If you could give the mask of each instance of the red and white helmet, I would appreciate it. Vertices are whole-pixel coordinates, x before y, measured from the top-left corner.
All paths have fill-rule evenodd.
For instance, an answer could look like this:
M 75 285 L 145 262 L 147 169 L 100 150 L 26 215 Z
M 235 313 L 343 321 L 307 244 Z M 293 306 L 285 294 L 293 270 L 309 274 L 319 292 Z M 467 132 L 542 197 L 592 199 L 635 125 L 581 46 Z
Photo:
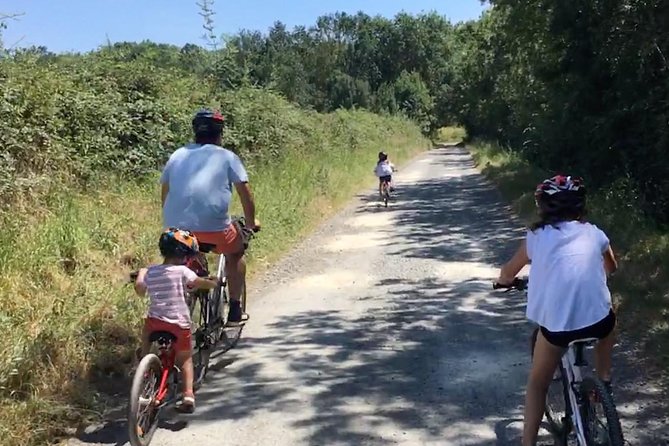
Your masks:
M 553 177 L 545 180 L 536 187 L 535 194 L 535 200 L 538 207 L 545 213 L 552 214 L 567 212 L 568 213 L 577 213 L 582 214 L 585 208 L 586 189 L 582 178 L 574 176 L 562 175 L 557 175 Z
M 557 175 L 553 177 L 545 180 L 536 187 L 535 196 L 545 194 L 551 196 L 558 193 L 570 191 L 573 192 L 581 192 L 585 195 L 585 187 L 582 178 L 578 177 L 561 175 Z

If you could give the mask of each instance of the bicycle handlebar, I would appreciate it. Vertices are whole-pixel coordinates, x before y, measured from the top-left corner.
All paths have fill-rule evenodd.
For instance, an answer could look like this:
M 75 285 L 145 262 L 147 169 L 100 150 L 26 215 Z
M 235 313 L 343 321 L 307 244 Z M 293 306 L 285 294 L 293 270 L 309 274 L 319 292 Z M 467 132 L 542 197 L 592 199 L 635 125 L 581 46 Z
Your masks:
M 527 278 L 515 278 L 512 283 L 507 285 L 501 284 L 497 282 L 493 282 L 493 290 L 504 289 L 507 291 L 515 290 L 522 291 L 526 289 L 528 285 L 529 281 Z

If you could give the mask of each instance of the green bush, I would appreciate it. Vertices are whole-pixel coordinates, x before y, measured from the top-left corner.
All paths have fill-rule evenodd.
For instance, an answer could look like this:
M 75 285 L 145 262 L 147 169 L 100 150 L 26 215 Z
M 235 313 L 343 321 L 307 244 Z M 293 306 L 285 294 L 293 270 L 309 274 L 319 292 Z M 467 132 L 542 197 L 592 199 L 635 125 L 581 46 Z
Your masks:
M 0 71 L 5 76 L 0 86 L 0 109 L 6 119 L 0 120 L 0 198 L 5 205 L 0 212 L 0 330 L 8 336 L 0 350 L 0 435 L 5 446 L 42 444 L 64 434 L 64 429 L 93 416 L 105 406 L 104 382 L 116 383 L 115 391 L 124 392 L 145 305 L 123 282 L 130 270 L 156 259 L 156 239 L 160 229 L 158 170 L 172 150 L 190 140 L 190 115 L 201 105 L 221 106 L 228 120 L 224 144 L 238 152 L 246 162 L 264 229 L 251 250 L 251 272 L 263 267 L 358 188 L 373 181 L 371 171 L 378 149 L 389 146 L 399 161 L 428 146 L 417 125 L 401 117 L 383 117 L 360 111 L 338 111 L 326 115 L 300 109 L 270 90 L 248 87 L 232 90 L 218 89 L 190 74 L 112 58 L 104 53 L 87 57 L 100 59 L 93 65 L 70 59 L 67 72 L 32 56 L 0 61 Z

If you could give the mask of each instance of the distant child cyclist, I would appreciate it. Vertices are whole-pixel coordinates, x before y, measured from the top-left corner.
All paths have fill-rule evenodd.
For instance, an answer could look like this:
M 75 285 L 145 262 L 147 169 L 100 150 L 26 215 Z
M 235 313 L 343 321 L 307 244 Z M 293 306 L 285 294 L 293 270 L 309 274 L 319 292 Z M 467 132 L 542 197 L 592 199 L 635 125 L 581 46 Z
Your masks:
M 607 236 L 600 229 L 584 220 L 586 209 L 586 191 L 582 179 L 569 176 L 556 176 L 542 182 L 534 192 L 540 221 L 532 226 L 512 259 L 501 268 L 498 284 L 509 285 L 524 266 L 531 263 L 526 317 L 540 326 L 535 346 L 532 366 L 526 389 L 522 446 L 535 446 L 543 414 L 547 391 L 562 356 L 569 344 L 578 339 L 599 338 L 596 348 L 596 367 L 599 377 L 610 387 L 612 354 L 616 317 L 612 309 L 611 297 L 607 284 L 607 275 L 617 270 L 617 264 Z
M 176 351 L 176 362 L 182 372 L 183 397 L 176 407 L 182 412 L 193 413 L 195 406 L 193 387 L 194 372 L 192 358 L 191 335 L 191 318 L 185 297 L 188 290 L 201 289 L 214 289 L 218 284 L 217 279 L 201 278 L 185 265 L 188 258 L 198 254 L 198 240 L 189 232 L 170 227 L 159 238 L 159 249 L 164 259 L 162 264 L 150 266 L 139 271 L 135 284 L 136 293 L 142 296 L 148 293 L 150 302 L 142 333 L 142 357 L 150 351 L 149 335 L 156 331 L 165 331 L 173 334 L 177 339 L 174 347 Z
M 381 150 L 378 155 L 378 159 L 377 164 L 375 168 L 375 174 L 379 179 L 379 195 L 383 197 L 383 186 L 386 182 L 391 191 L 395 189 L 391 187 L 392 177 L 392 173 L 397 170 L 394 165 L 390 161 L 387 154 Z

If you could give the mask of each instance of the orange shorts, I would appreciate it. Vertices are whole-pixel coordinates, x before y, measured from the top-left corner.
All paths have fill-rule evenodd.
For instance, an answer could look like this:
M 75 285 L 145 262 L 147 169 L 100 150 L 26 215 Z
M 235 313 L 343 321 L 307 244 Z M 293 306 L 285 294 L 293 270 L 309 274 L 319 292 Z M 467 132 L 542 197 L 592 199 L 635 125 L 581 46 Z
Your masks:
M 235 224 L 230 224 L 225 230 L 216 232 L 194 231 L 193 232 L 199 243 L 203 243 L 215 245 L 213 252 L 217 254 L 236 254 L 244 251 L 244 244 L 242 235 Z
M 178 352 L 185 351 L 192 351 L 191 338 L 191 330 L 183 328 L 178 325 L 169 323 L 155 318 L 145 318 L 144 335 L 147 339 L 151 332 L 162 331 L 169 332 L 178 338 L 173 348 Z

